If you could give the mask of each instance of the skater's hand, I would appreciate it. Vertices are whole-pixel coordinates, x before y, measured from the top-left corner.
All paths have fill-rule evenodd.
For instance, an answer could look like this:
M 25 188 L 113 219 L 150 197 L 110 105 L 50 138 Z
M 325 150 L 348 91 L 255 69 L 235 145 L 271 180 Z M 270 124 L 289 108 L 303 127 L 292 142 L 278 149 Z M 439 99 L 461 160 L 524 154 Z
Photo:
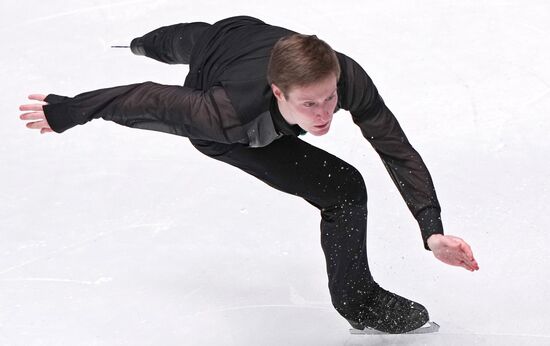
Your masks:
M 27 123 L 26 126 L 31 129 L 40 129 L 40 134 L 48 133 L 53 131 L 47 121 L 45 115 L 43 111 L 43 106 L 47 104 L 44 100 L 46 97 L 45 95 L 37 94 L 32 94 L 27 97 L 31 100 L 39 101 L 39 103 L 29 104 L 19 106 L 19 110 L 27 112 L 20 115 L 20 120 L 37 120 L 32 122 Z
M 448 235 L 434 234 L 428 238 L 428 245 L 437 259 L 449 265 L 460 266 L 472 272 L 479 269 L 477 262 L 474 258 L 471 248 L 465 241 L 460 238 Z

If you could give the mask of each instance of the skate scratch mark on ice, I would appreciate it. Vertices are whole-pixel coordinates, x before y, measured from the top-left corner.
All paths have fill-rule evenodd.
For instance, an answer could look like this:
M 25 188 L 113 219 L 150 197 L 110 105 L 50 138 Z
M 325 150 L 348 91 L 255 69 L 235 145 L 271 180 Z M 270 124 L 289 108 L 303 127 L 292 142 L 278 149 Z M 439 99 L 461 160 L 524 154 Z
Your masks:
M 536 32 L 540 34 L 547 35 L 547 30 L 541 29 L 540 27 L 530 24 L 524 22 L 520 23 L 526 28 Z
M 325 306 L 315 306 L 303 305 L 281 304 L 266 304 L 264 305 L 245 305 L 241 306 L 229 307 L 199 311 L 189 315 L 189 316 L 193 316 L 213 313 L 222 312 L 235 311 L 251 309 L 284 308 L 305 309 L 303 308 L 319 310 L 332 311 L 332 308 L 327 305 Z
M 473 332 L 471 333 L 465 332 L 459 333 L 461 332 L 444 332 L 439 334 L 444 335 L 462 335 L 483 336 L 497 336 L 512 337 L 516 337 L 535 338 L 550 339 L 550 335 L 535 334 L 523 333 L 516 333 L 518 334 L 510 333 L 477 333 Z
M 328 307 L 309 305 L 304 305 L 282 304 L 266 304 L 264 305 L 246 305 L 233 307 L 229 307 L 216 310 L 221 312 L 226 311 L 233 311 L 249 309 L 253 309 L 274 308 L 299 308 L 299 309 L 303 308 L 323 310 L 333 310 Z
M 198 288 L 192 290 L 188 292 L 181 297 L 181 299 L 186 299 L 193 296 L 194 295 L 198 292 L 202 290 L 203 289 L 202 287 L 198 287 Z
M 84 285 L 88 285 L 92 286 L 101 285 L 102 283 L 112 281 L 112 278 L 103 278 L 105 277 L 100 278 L 95 281 L 72 280 L 72 279 L 48 278 L 44 278 L 32 277 L 30 278 L 20 278 L 4 279 L 0 280 L 4 282 L 41 282 L 64 283 L 68 283 Z
M 153 223 L 151 224 L 143 224 L 135 225 L 124 227 L 120 227 L 107 232 L 101 232 L 94 236 L 79 242 L 72 243 L 61 248 L 50 252 L 44 255 L 28 260 L 16 265 L 0 270 L 0 276 L 14 270 L 27 266 L 40 261 L 47 260 L 56 256 L 63 253 L 76 248 L 82 247 L 97 240 L 121 230 L 125 230 L 144 227 L 159 226 L 166 226 L 161 223 Z
M 537 103 L 542 100 L 546 98 L 550 93 L 550 88 L 538 95 L 535 96 L 528 101 L 526 102 L 524 106 L 530 106 Z
M 537 96 L 531 100 L 527 103 L 528 106 L 532 105 L 540 101 L 545 98 L 550 94 L 550 90 L 548 90 L 543 93 Z
M 84 13 L 105 8 L 109 8 L 128 5 L 132 5 L 142 3 L 151 3 L 147 0 L 133 0 L 131 1 L 127 1 L 110 4 L 92 6 L 74 10 L 58 13 L 51 15 L 39 17 L 34 19 L 28 20 L 20 24 L 15 25 L 8 27 L 4 27 L 0 28 L 0 30 L 11 29 L 16 29 L 22 27 L 28 26 L 29 24 L 33 24 L 71 15 Z

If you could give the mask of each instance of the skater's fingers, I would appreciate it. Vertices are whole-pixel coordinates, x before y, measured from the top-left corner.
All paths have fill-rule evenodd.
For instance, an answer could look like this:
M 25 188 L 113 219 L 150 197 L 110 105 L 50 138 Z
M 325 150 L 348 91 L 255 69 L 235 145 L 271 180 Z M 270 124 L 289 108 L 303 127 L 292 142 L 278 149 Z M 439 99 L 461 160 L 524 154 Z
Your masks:
M 470 262 L 466 260 L 467 261 L 462 261 L 462 266 L 466 269 L 472 271 L 473 269 L 473 267 Z
M 461 262 L 460 260 L 458 264 L 457 262 L 457 266 L 461 267 L 469 271 L 473 271 L 473 267 L 471 266 L 469 262 L 463 261 L 461 259 Z
M 470 260 L 473 260 L 473 253 L 470 246 L 464 242 L 462 242 L 460 247 L 463 252 L 467 255 Z
M 41 134 L 55 132 L 50 128 L 42 128 L 40 132 Z
M 473 261 L 473 266 L 474 270 L 479 270 L 479 265 L 475 259 Z
M 467 269 L 472 272 L 476 270 L 475 266 L 474 266 L 470 263 L 469 265 L 468 263 L 468 267 Z
M 42 121 L 31 122 L 26 125 L 28 128 L 35 129 L 49 128 L 49 127 L 46 121 L 42 120 Z
M 45 118 L 45 116 L 43 112 L 30 112 L 28 113 L 24 113 L 20 115 L 20 119 L 23 120 L 41 120 Z
M 457 254 L 459 257 L 461 261 L 471 264 L 474 260 L 471 251 L 467 251 L 463 248 L 461 247 L 459 252 Z
M 476 261 L 472 259 L 469 259 L 465 257 L 461 260 L 461 265 L 468 270 L 471 271 L 479 270 L 479 267 Z
M 35 129 L 42 128 L 41 123 L 40 125 L 41 121 L 37 121 L 35 122 L 30 122 L 26 124 L 26 127 L 31 129 Z
M 41 104 L 27 104 L 25 105 L 21 105 L 19 108 L 19 110 L 24 111 L 42 111 L 43 109 L 43 105 Z
M 32 94 L 27 97 L 31 100 L 44 101 L 44 100 L 46 97 L 46 95 L 40 94 Z
M 457 248 L 452 251 L 447 252 L 446 256 L 444 256 L 443 261 L 452 265 L 456 266 L 460 266 L 466 268 L 466 269 L 470 269 L 470 265 L 471 261 L 468 257 L 461 249 Z

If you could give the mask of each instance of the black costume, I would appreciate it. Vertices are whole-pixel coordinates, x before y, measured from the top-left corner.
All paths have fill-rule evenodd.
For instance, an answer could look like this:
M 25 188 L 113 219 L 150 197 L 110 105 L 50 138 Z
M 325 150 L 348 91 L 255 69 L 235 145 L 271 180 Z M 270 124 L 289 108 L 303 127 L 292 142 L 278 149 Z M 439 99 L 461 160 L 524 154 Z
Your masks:
M 375 284 L 369 270 L 366 250 L 367 193 L 362 176 L 355 168 L 338 158 L 297 138 L 305 132 L 296 125 L 290 126 L 282 116 L 266 79 L 267 66 L 273 45 L 282 37 L 294 33 L 286 29 L 269 25 L 255 18 L 241 16 L 226 19 L 212 25 L 198 22 L 162 27 L 132 41 L 131 48 L 135 54 L 147 56 L 166 63 L 190 64 L 190 71 L 183 86 L 166 86 L 149 82 L 92 91 L 71 98 L 50 94 L 46 99 L 45 114 L 52 129 L 58 133 L 96 118 L 114 121 L 125 126 L 160 131 L 188 137 L 196 148 L 207 155 L 237 167 L 279 190 L 302 197 L 321 211 L 321 242 L 326 259 L 330 293 L 335 307 L 348 320 L 364 321 Z M 439 205 L 430 175 L 420 156 L 411 146 L 393 114 L 385 105 L 371 79 L 355 61 L 341 53 L 337 53 L 342 75 L 337 83 L 338 108 L 348 110 L 366 138 L 378 153 L 420 227 L 425 248 L 429 235 L 443 233 Z

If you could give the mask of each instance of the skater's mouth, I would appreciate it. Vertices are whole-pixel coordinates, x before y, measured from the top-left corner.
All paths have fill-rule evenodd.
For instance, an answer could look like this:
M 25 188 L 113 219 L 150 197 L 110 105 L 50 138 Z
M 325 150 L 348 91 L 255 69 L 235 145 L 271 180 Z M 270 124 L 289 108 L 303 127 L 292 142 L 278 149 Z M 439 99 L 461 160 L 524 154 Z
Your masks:
M 326 128 L 329 124 L 331 122 L 326 122 L 326 123 L 319 125 L 315 125 L 313 126 L 317 129 L 322 129 Z

